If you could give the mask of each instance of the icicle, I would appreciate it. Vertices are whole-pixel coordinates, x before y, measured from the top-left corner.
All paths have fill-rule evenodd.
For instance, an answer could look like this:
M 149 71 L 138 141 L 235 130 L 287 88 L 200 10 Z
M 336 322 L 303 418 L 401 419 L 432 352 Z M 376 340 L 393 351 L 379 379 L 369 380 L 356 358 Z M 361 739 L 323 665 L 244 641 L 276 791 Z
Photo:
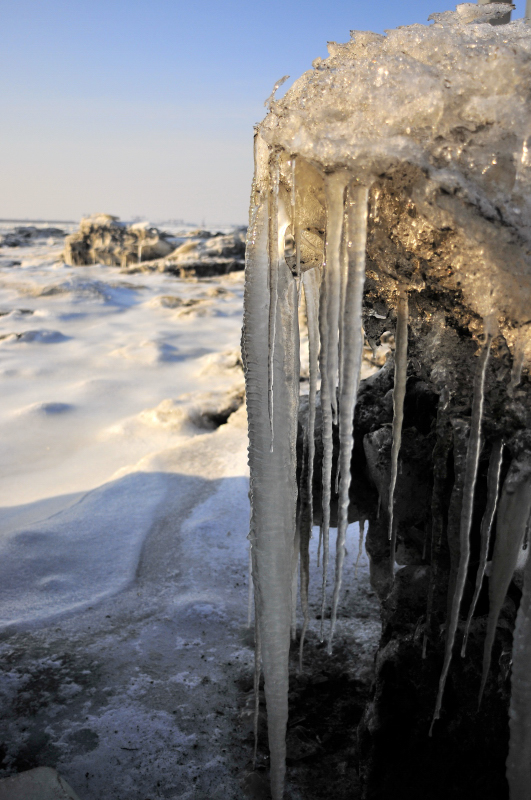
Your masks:
M 278 288 L 278 249 L 277 245 L 278 239 L 278 198 L 280 175 L 279 156 L 276 152 L 271 158 L 269 192 L 269 206 L 268 257 L 269 316 L 268 325 L 268 411 L 270 426 L 270 450 L 273 451 L 274 437 L 273 408 L 273 363 L 275 346 Z
M 328 370 L 327 376 L 333 415 L 333 422 L 337 425 L 337 402 L 336 387 L 338 374 L 339 360 L 338 344 L 341 301 L 340 297 L 341 287 L 341 249 L 344 215 L 344 196 L 347 180 L 344 173 L 334 173 L 326 176 L 325 184 L 327 219 L 325 248 L 326 270 L 328 274 L 327 301 L 327 318 L 329 335 L 328 342 L 328 354 L 327 358 Z
M 320 638 L 323 642 L 324 634 L 324 618 L 326 598 L 326 588 L 328 561 L 331 485 L 332 457 L 333 452 L 332 431 L 332 415 L 330 393 L 328 377 L 328 352 L 329 332 L 327 320 L 327 301 L 329 290 L 329 279 L 327 265 L 324 263 L 320 295 L 319 321 L 320 339 L 321 408 L 322 420 L 322 444 L 323 448 L 322 463 L 322 516 L 319 534 L 319 539 L 317 559 L 318 565 L 322 551 L 323 569 Z
M 328 281 L 324 273 L 321 294 L 320 328 L 321 332 L 321 351 L 320 349 L 322 432 L 323 453 L 322 462 L 322 519 L 320 529 L 319 551 L 322 545 L 322 565 L 323 569 L 321 615 L 320 638 L 324 640 L 324 621 L 326 598 L 326 589 L 329 553 L 329 536 L 332 462 L 333 451 L 332 432 L 332 413 L 328 381 L 326 375 L 326 352 L 328 340 L 326 329 L 326 310 L 322 308 L 326 303 L 327 285 Z
M 257 752 L 258 744 L 259 705 L 259 694 L 261 671 L 261 648 L 260 629 L 257 623 L 255 625 L 255 643 L 254 666 L 253 686 L 254 694 L 253 732 L 254 736 L 253 761 L 253 769 L 256 769 Z
M 315 428 L 316 406 L 317 386 L 319 367 L 319 297 L 320 275 L 318 269 L 312 269 L 303 273 L 302 280 L 305 294 L 309 349 L 309 408 L 308 431 L 308 490 L 310 506 L 312 510 L 310 515 L 313 519 L 313 478 L 315 451 Z
M 308 499 L 307 496 L 307 466 L 308 432 L 307 428 L 303 428 L 303 436 L 301 466 L 299 477 L 298 504 L 292 570 L 292 611 L 291 634 L 292 642 L 296 641 L 296 627 L 297 621 L 296 616 L 297 598 L 298 576 L 298 569 L 300 564 L 301 576 L 301 606 L 304 605 L 303 601 L 302 570 L 303 550 L 309 548 L 309 540 L 304 529 L 306 523 Z M 308 538 L 308 544 L 302 541 Z
M 270 192 L 267 144 L 257 135 L 252 207 L 246 252 L 246 274 L 242 346 L 245 368 L 249 439 L 250 492 L 251 498 L 251 540 L 253 547 L 253 574 L 256 602 L 256 623 L 260 645 L 268 719 L 268 733 L 271 762 L 271 792 L 273 800 L 282 800 L 286 749 L 285 740 L 288 712 L 288 674 L 291 615 L 291 569 L 296 516 L 297 483 L 296 478 L 296 443 L 298 419 L 299 375 L 299 344 L 295 281 L 283 258 L 277 266 L 276 331 L 273 358 L 268 351 L 271 322 L 268 277 L 271 248 L 268 244 L 268 219 L 274 192 Z M 271 432 L 269 415 L 271 409 L 276 434 L 274 452 L 270 452 Z M 286 218 L 284 194 L 278 193 L 279 214 Z M 270 410 L 269 402 L 270 368 L 275 404 Z M 277 255 L 279 238 L 275 238 Z
M 393 415 L 391 461 L 391 471 L 388 500 L 388 516 L 389 522 L 388 537 L 391 542 L 390 555 L 391 576 L 394 574 L 394 569 L 396 545 L 396 527 L 394 523 L 394 499 L 398 468 L 398 459 L 401 443 L 403 419 L 403 411 L 407 377 L 408 313 L 408 297 L 406 289 L 400 288 L 398 296 L 397 317 L 395 343 L 395 367 L 393 397 Z
M 483 659 L 483 667 L 479 701 L 481 703 L 490 667 L 491 653 L 494 641 L 498 619 L 508 588 L 514 572 L 526 529 L 527 523 L 531 509 L 531 461 L 515 461 L 511 466 L 503 487 L 497 515 L 496 536 L 492 561 L 492 569 L 489 578 L 489 613 Z
M 459 564 L 446 636 L 445 654 L 434 715 L 430 729 L 431 736 L 434 723 L 439 718 L 444 690 L 452 655 L 459 617 L 459 613 L 467 575 L 470 551 L 470 532 L 472 521 L 474 496 L 481 445 L 481 429 L 483 410 L 486 372 L 493 335 L 492 326 L 488 320 L 485 325 L 486 338 L 479 359 L 474 385 L 469 440 L 467 450 L 463 494 L 460 519 L 459 540 L 460 547 Z
M 443 531 L 443 513 L 444 491 L 447 478 L 447 464 L 451 443 L 447 430 L 447 415 L 450 398 L 449 393 L 445 386 L 442 391 L 439 400 L 436 425 L 437 439 L 433 454 L 434 476 L 431 509 L 432 524 L 431 529 L 430 580 L 428 592 L 425 633 L 423 639 L 422 658 L 426 659 L 428 635 L 430 628 L 434 593 L 438 572 L 439 557 Z
M 336 471 L 334 485 L 334 491 L 336 495 L 339 495 L 340 479 L 341 472 L 340 471 L 340 465 L 339 460 L 336 465 Z
M 295 273 L 300 279 L 301 275 L 300 234 L 300 228 L 298 210 L 297 183 L 296 175 L 297 169 L 297 161 L 296 157 L 292 157 L 292 176 L 291 199 L 291 225 L 295 248 L 295 255 L 296 259 L 295 268 Z M 299 293 L 300 291 L 300 283 L 299 285 Z
M 360 559 L 362 554 L 363 548 L 364 537 L 365 529 L 365 524 L 366 520 L 362 518 L 359 521 L 359 541 L 357 559 L 356 557 L 354 576 L 356 579 Z
M 512 397 L 517 386 L 520 384 L 525 354 L 525 348 L 526 340 L 524 333 L 523 326 L 521 326 L 518 331 L 515 344 L 513 361 L 510 380 L 508 388 L 508 394 Z
M 516 621 L 513 642 L 511 686 L 511 695 L 509 715 L 510 741 L 507 762 L 507 776 L 511 800 L 529 800 L 531 781 L 531 677 L 529 666 L 531 659 L 531 560 L 528 556 L 524 576 L 524 586 Z
M 333 430 L 333 419 L 337 409 L 336 386 L 338 366 L 338 333 L 340 300 L 339 296 L 340 284 L 340 250 L 343 221 L 343 200 L 346 179 L 344 175 L 334 174 L 328 176 L 326 181 L 327 223 L 324 264 L 320 298 L 320 314 L 319 318 L 321 343 L 320 354 L 322 429 L 323 453 L 322 478 L 322 515 L 321 532 L 323 556 L 323 572 L 320 638 L 324 640 L 324 622 L 326 599 L 326 590 L 329 555 L 329 533 L 333 448 L 332 434 Z
M 482 585 L 487 562 L 491 531 L 496 511 L 499 491 L 500 474 L 503 458 L 503 439 L 498 439 L 493 443 L 489 464 L 487 486 L 487 503 L 481 524 L 481 545 L 474 595 L 469 611 L 462 645 L 461 656 L 465 656 L 470 626 Z
M 275 350 L 277 319 L 278 287 L 280 265 L 285 264 L 284 255 L 284 245 L 286 231 L 290 224 L 290 218 L 284 203 L 279 201 L 280 167 L 280 155 L 276 153 L 271 156 L 270 206 L 268 243 L 269 265 L 269 315 L 268 336 L 269 358 L 268 383 L 269 413 L 271 436 L 270 450 L 273 451 L 274 439 L 273 405 L 274 401 L 274 366 L 273 362 Z
M 292 577 L 291 600 L 291 639 L 294 643 L 296 640 L 296 632 L 297 620 L 296 616 L 297 602 L 298 573 L 300 546 L 300 521 L 299 519 L 296 529 L 294 540 L 292 562 Z
M 342 337 L 343 344 L 342 353 L 339 416 L 340 451 L 338 468 L 340 472 L 340 490 L 338 506 L 338 529 L 336 551 L 336 566 L 328 650 L 330 654 L 335 629 L 345 552 L 345 542 L 348 523 L 349 493 L 351 478 L 351 461 L 354 442 L 353 429 L 356 400 L 362 361 L 364 339 L 362 327 L 362 317 L 363 295 L 365 280 L 365 262 L 367 227 L 368 190 L 366 186 L 351 185 L 348 190 L 347 211 L 347 241 L 348 275 L 343 282 L 344 299 L 341 304 L 343 308 L 341 322 L 343 330 Z
M 320 273 L 316 268 L 303 272 L 301 279 L 305 295 L 309 348 L 309 406 L 308 427 L 306 433 L 306 449 L 307 455 L 306 470 L 307 474 L 305 500 L 301 514 L 300 571 L 300 588 L 301 604 L 303 615 L 303 624 L 300 641 L 299 662 L 299 669 L 302 670 L 302 662 L 305 638 L 309 622 L 308 592 L 309 588 L 309 544 L 313 522 L 313 483 L 315 448 L 315 425 L 319 351 L 319 289 Z
M 253 594 L 252 571 L 252 546 L 250 542 L 249 544 L 248 572 L 248 602 L 247 623 L 247 627 L 250 628 L 252 623 L 252 616 Z
M 300 564 L 300 589 L 301 607 L 303 615 L 303 623 L 301 634 L 299 652 L 299 671 L 302 671 L 302 662 L 305 636 L 309 623 L 309 605 L 308 601 L 309 585 L 309 566 L 310 562 L 309 551 L 309 544 L 311 536 L 312 522 L 312 501 L 308 481 L 308 456 L 310 431 L 309 424 L 304 433 L 302 464 L 300 481 L 298 526 L 299 536 Z
M 311 519 L 309 516 L 309 504 L 306 504 L 302 520 L 301 531 L 300 572 L 300 587 L 301 605 L 303 616 L 303 624 L 301 632 L 299 651 L 299 670 L 302 671 L 302 666 L 305 638 L 309 623 L 309 604 L 308 600 L 309 592 L 309 568 L 310 564 L 309 553 L 309 543 L 311 535 Z
M 343 357 L 345 326 L 345 313 L 347 286 L 349 271 L 348 242 L 348 210 L 345 206 L 344 211 L 342 235 L 340 249 L 340 304 L 339 327 L 338 372 L 339 394 L 341 393 L 343 364 Z M 336 465 L 335 486 L 335 494 L 339 496 L 340 490 L 341 464 L 341 458 L 339 458 Z

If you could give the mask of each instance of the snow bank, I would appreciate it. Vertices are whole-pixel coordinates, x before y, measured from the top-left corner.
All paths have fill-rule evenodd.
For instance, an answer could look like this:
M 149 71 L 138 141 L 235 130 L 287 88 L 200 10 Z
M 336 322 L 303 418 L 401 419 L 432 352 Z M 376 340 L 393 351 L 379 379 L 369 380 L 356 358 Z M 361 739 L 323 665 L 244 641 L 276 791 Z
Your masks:
M 134 578 L 142 545 L 154 522 L 157 508 L 164 498 L 167 487 L 165 475 L 136 473 L 106 485 L 87 494 L 70 508 L 3 534 L 0 538 L 0 630 L 29 623 L 42 622 L 65 612 L 80 609 L 122 589 Z

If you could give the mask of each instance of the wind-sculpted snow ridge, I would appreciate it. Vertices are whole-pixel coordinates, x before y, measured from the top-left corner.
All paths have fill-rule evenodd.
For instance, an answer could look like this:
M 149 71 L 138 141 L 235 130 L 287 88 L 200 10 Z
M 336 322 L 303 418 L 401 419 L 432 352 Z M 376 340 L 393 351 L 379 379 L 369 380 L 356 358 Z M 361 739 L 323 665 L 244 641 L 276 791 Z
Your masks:
M 162 501 L 167 490 L 166 476 L 137 473 L 90 492 L 69 508 L 31 525 L 5 530 L 0 541 L 1 565 L 0 630 L 41 622 L 75 609 L 79 610 L 109 595 L 114 594 L 133 580 L 143 542 L 153 523 L 157 507 Z
M 434 716 L 438 718 L 460 618 L 462 608 L 476 514 L 484 517 L 479 586 L 485 573 L 490 532 L 498 505 L 490 590 L 491 603 L 482 686 L 486 683 L 498 616 L 520 552 L 529 514 L 528 450 L 531 409 L 527 371 L 531 355 L 531 175 L 530 134 L 531 28 L 522 20 L 501 25 L 511 6 L 462 4 L 455 11 L 432 15 L 432 26 L 415 25 L 380 34 L 353 31 L 347 44 L 328 43 L 329 59 L 317 59 L 279 102 L 270 97 L 267 116 L 255 133 L 255 169 L 247 246 L 245 309 L 242 354 L 246 372 L 252 511 L 250 534 L 257 623 L 267 702 L 272 800 L 283 798 L 288 700 L 288 663 L 295 569 L 301 552 L 301 600 L 307 630 L 307 516 L 315 511 L 321 523 L 323 551 L 322 636 L 325 628 L 329 530 L 339 492 L 335 583 L 328 645 L 331 650 L 340 592 L 346 524 L 362 517 L 351 489 L 356 411 L 364 334 L 375 348 L 383 333 L 397 333 L 392 452 L 386 486 L 379 486 L 378 513 L 374 509 L 372 529 L 385 528 L 381 564 L 373 557 L 373 579 L 382 598 L 395 586 L 395 546 L 405 547 L 397 498 L 400 491 L 403 429 L 422 422 L 408 418 L 408 388 L 421 382 L 431 397 L 440 397 L 438 422 L 427 427 L 434 437 L 431 518 L 426 524 L 423 564 L 429 566 L 433 581 L 446 575 L 445 557 L 450 554 L 446 655 Z M 531 657 L 528 567 L 518 624 L 508 777 L 512 800 L 523 799 L 531 758 L 531 695 L 523 666 Z M 305 431 L 302 457 L 295 448 L 299 406 L 299 342 L 297 302 L 301 280 L 307 297 L 310 356 L 309 428 Z M 318 364 L 320 371 L 322 460 L 314 463 L 314 435 Z M 493 452 L 487 501 L 477 494 L 478 470 Z M 423 625 L 426 645 L 435 646 L 432 635 L 433 584 Z M 312 476 L 319 469 L 323 507 L 312 510 Z M 339 456 L 334 456 L 333 439 L 339 426 Z M 453 479 L 450 510 L 443 509 Z M 374 523 L 381 511 L 384 526 Z M 454 469 L 446 469 L 453 452 Z

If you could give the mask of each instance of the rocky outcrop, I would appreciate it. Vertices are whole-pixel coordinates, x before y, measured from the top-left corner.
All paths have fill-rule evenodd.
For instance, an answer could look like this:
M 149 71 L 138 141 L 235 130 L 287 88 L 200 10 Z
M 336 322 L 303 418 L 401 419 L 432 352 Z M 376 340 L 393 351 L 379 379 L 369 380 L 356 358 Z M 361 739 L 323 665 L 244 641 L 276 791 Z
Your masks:
M 246 228 L 237 228 L 232 233 L 211 235 L 208 231 L 196 231 L 191 234 L 189 240 L 180 245 L 165 262 L 163 270 L 185 277 L 191 275 L 199 277 L 206 277 L 223 274 L 244 269 L 245 261 L 245 244 Z
M 382 636 L 375 662 L 375 674 L 370 698 L 358 731 L 358 756 L 363 797 L 369 800 L 392 797 L 398 785 L 407 798 L 490 798 L 500 800 L 508 796 L 504 768 L 507 752 L 512 634 L 520 591 L 515 583 L 511 585 L 498 628 L 491 677 L 479 712 L 478 700 L 488 605 L 484 589 L 472 624 L 465 659 L 459 655 L 478 564 L 480 523 L 487 501 L 487 469 L 492 444 L 487 439 L 481 456 L 471 542 L 473 555 L 469 569 L 456 646 L 440 720 L 429 735 L 444 654 L 448 602 L 452 595 L 452 569 L 458 536 L 464 461 L 469 427 L 468 409 L 464 396 L 467 387 L 462 383 L 462 404 L 442 409 L 440 401 L 419 375 L 418 362 L 410 364 L 406 398 L 406 411 L 394 507 L 398 525 L 397 567 L 391 568 L 388 534 L 387 495 L 391 465 L 391 440 L 389 390 L 392 380 L 392 361 L 362 389 L 355 424 L 356 435 L 363 443 L 363 454 L 355 464 L 380 501 L 367 510 L 368 491 L 359 492 L 360 478 L 354 491 L 352 510 L 362 501 L 369 520 L 367 547 L 371 560 L 371 580 L 381 602 Z M 414 334 L 410 338 L 410 347 L 414 347 Z M 465 335 L 460 349 L 467 347 Z M 491 367 L 495 375 L 500 363 Z
M 71 266 L 82 266 L 99 263 L 111 266 L 126 266 L 156 259 L 169 255 L 176 247 L 164 233 L 146 223 L 138 223 L 127 225 L 114 216 L 107 214 L 95 214 L 81 220 L 79 231 L 66 238 L 63 256 L 65 263 Z
M 97 263 L 121 267 L 125 272 L 154 271 L 167 272 L 184 278 L 191 277 L 204 278 L 244 269 L 246 227 L 237 228 L 227 233 L 212 232 L 198 228 L 175 238 L 145 223 L 125 224 L 116 217 L 105 214 L 96 214 L 81 220 L 79 231 L 65 238 L 64 262 L 75 267 Z
M 45 227 L 39 228 L 35 226 L 16 226 L 12 231 L 0 236 L 0 247 L 15 247 L 28 246 L 34 244 L 36 240 L 43 239 L 59 239 L 67 235 L 63 229 L 52 227 Z

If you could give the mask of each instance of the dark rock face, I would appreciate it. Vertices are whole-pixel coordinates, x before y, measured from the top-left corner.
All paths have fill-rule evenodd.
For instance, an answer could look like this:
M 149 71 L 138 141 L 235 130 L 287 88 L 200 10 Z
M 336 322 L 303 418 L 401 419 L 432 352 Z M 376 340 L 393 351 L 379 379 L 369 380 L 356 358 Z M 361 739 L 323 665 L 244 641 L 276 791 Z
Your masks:
M 397 276 L 410 284 L 416 268 L 420 289 L 410 291 L 408 371 L 404 426 L 395 499 L 395 514 L 398 524 L 397 568 L 390 565 L 387 509 L 390 472 L 393 370 L 393 357 L 379 372 L 361 384 L 355 416 L 355 450 L 352 463 L 351 520 L 369 519 L 367 549 L 371 558 L 371 580 L 381 602 L 383 632 L 376 659 L 373 687 L 358 731 L 360 779 L 364 800 L 384 800 L 400 795 L 412 800 L 423 798 L 507 798 L 506 768 L 512 634 L 520 594 L 517 575 L 509 590 L 498 627 L 489 680 L 480 710 L 477 705 L 488 607 L 486 578 L 472 624 L 465 658 L 460 655 L 466 617 L 473 593 L 479 554 L 480 523 L 487 503 L 487 467 L 493 444 L 500 435 L 506 444 L 502 473 L 502 482 L 514 457 L 529 445 L 526 431 L 531 423 L 530 383 L 525 369 L 520 384 L 511 385 L 513 362 L 503 334 L 495 337 L 487 373 L 482 445 L 471 534 L 471 557 L 454 650 L 440 717 L 429 736 L 444 655 L 446 625 L 459 561 L 459 528 L 474 379 L 481 342 L 482 322 L 454 289 L 446 288 L 440 277 L 450 268 L 453 230 L 413 239 L 408 233 L 408 216 L 420 223 L 413 202 L 401 186 L 397 193 L 388 187 L 379 197 L 378 230 L 370 225 L 364 329 L 376 345 L 384 333 L 395 329 L 394 295 Z M 389 269 L 389 250 L 393 250 L 393 270 Z M 318 485 L 315 500 L 318 511 L 320 502 Z
M 479 554 L 480 526 L 487 502 L 487 468 L 493 445 L 500 436 L 505 441 L 502 484 L 512 459 L 530 448 L 531 390 L 527 369 L 515 383 L 514 359 L 505 341 L 514 324 L 506 317 L 501 334 L 494 338 L 486 376 L 483 433 L 471 533 L 471 556 L 456 639 L 440 717 L 429 734 L 443 662 L 447 621 L 459 562 L 459 529 L 474 380 L 482 341 L 483 322 L 448 281 L 453 255 L 464 234 L 452 229 L 436 231 L 418 211 L 402 175 L 390 177 L 379 188 L 377 224 L 369 220 L 367 283 L 365 293 L 364 330 L 376 346 L 387 332 L 394 331 L 397 278 L 412 287 L 409 293 L 408 375 L 403 433 L 395 498 L 395 515 L 398 525 L 396 567 L 390 565 L 387 510 L 392 436 L 393 359 L 360 386 L 354 422 L 355 440 L 349 520 L 368 519 L 367 550 L 371 559 L 371 580 L 380 599 L 383 628 L 371 694 L 359 730 L 359 768 L 364 800 L 386 800 L 400 795 L 412 800 L 428 798 L 506 798 L 505 760 L 507 756 L 512 636 L 521 588 L 517 573 L 511 585 L 498 626 L 489 679 L 479 712 L 478 702 L 488 605 L 486 577 L 471 626 L 466 657 L 460 655 L 465 623 L 474 590 Z M 320 516 L 320 423 L 318 418 L 316 436 L 315 523 Z M 334 460 L 338 450 L 338 433 L 334 431 Z
M 489 683 L 479 712 L 478 699 L 488 603 L 484 586 L 472 625 L 465 659 L 459 655 L 466 616 L 473 592 L 479 547 L 479 525 L 486 502 L 486 475 L 490 445 L 486 442 L 481 458 L 472 535 L 472 557 L 451 670 L 445 692 L 442 714 L 430 738 L 429 733 L 443 661 L 448 600 L 451 593 L 452 567 L 459 555 L 458 542 L 462 473 L 468 433 L 467 417 L 448 418 L 444 426 L 437 418 L 438 397 L 413 375 L 408 382 L 405 421 L 396 494 L 395 513 L 399 522 L 396 562 L 402 566 L 392 575 L 388 535 L 387 488 L 389 481 L 391 440 L 389 390 L 392 383 L 392 362 L 362 384 L 355 422 L 357 445 L 353 459 L 353 486 L 350 519 L 369 518 L 367 549 L 371 559 L 371 581 L 381 600 L 382 636 L 375 663 L 374 681 L 358 732 L 359 773 L 362 795 L 367 800 L 386 800 L 400 795 L 416 800 L 431 798 L 490 798 L 500 800 L 508 796 L 505 773 L 508 738 L 508 714 L 512 633 L 520 591 L 513 583 L 499 623 Z M 315 497 L 317 522 L 319 515 L 319 482 L 321 451 L 317 448 Z M 443 534 L 438 549 L 431 542 L 440 524 Z M 426 616 L 431 585 L 433 597 L 429 624 Z M 423 658 L 423 639 L 427 635 L 426 652 Z M 441 457 L 446 471 L 441 473 Z

